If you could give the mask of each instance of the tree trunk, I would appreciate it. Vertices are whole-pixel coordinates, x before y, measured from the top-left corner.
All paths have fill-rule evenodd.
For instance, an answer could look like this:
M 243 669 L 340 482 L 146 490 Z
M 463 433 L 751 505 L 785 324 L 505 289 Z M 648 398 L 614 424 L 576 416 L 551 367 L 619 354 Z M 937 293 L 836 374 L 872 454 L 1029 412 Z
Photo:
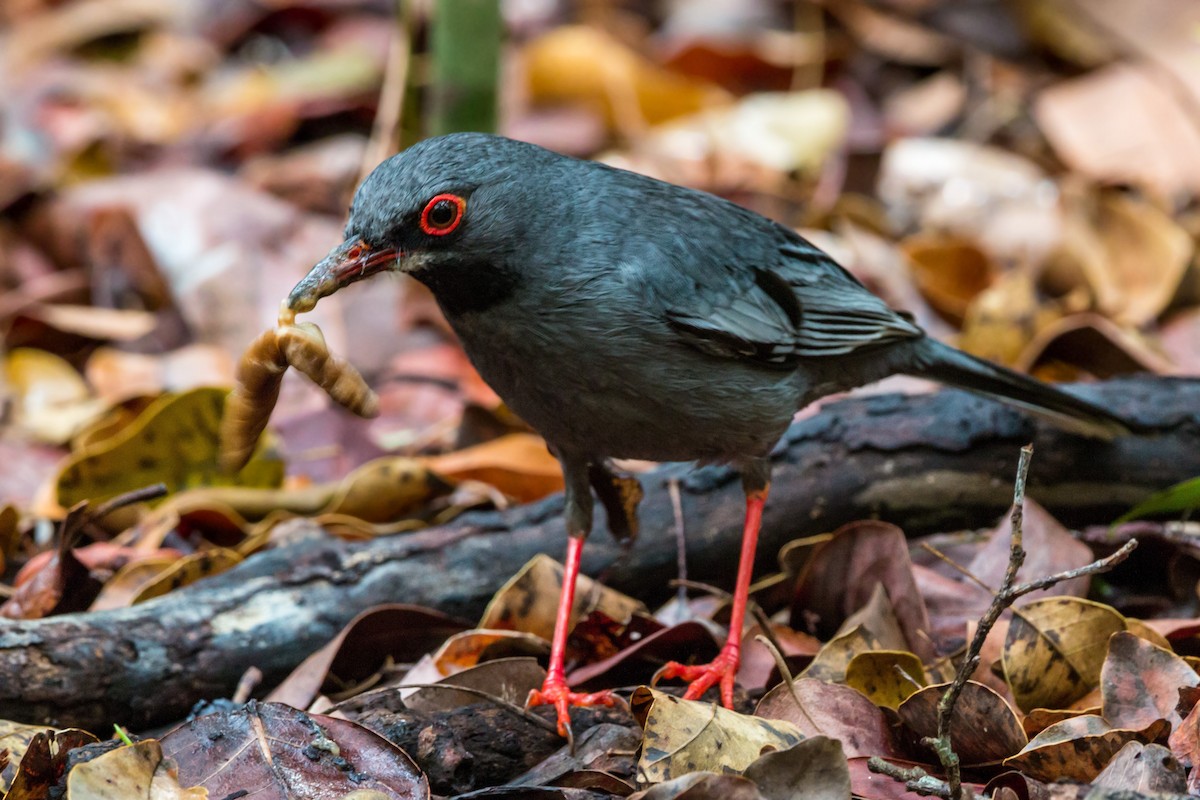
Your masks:
M 558 497 L 501 512 L 470 513 L 444 526 L 363 543 L 320 539 L 257 554 L 229 572 L 132 608 L 27 621 L 0 621 L 0 718 L 102 730 L 112 721 L 138 729 L 181 718 L 197 699 L 227 695 L 248 666 L 260 668 L 269 687 L 362 610 L 387 601 L 421 604 L 473 619 L 500 585 L 537 552 L 559 553 L 565 543 Z M 1069 525 L 1105 523 L 1154 490 L 1200 474 L 1200 380 L 1143 378 L 1115 381 L 1080 391 L 1147 427 L 1149 432 L 1108 442 L 1079 439 L 1034 422 L 1005 407 L 955 390 L 917 396 L 876 396 L 839 402 L 792 426 L 776 452 L 773 487 L 763 524 L 758 566 L 771 567 L 780 546 L 794 538 L 827 531 L 854 519 L 875 516 L 900 524 L 910 534 L 988 526 L 1008 507 L 1019 446 L 1033 439 L 1037 446 L 1028 486 L 1029 495 Z M 743 501 L 737 478 L 726 468 L 669 465 L 645 475 L 640 540 L 627 551 L 598 532 L 586 547 L 583 570 L 652 603 L 665 597 L 677 557 L 667 479 L 681 477 L 690 578 L 730 585 L 740 543 Z

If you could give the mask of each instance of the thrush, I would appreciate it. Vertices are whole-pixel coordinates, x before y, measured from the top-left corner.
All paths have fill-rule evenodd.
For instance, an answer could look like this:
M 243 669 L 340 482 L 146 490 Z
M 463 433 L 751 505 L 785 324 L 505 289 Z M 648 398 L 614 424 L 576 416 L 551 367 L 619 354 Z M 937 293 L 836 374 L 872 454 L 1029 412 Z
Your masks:
M 1071 394 L 956 350 L 927 336 L 910 316 L 891 308 L 823 252 L 788 227 L 710 194 L 493 135 L 471 133 L 427 139 L 384 162 L 367 177 L 354 197 L 343 241 L 296 286 L 287 303 L 300 312 L 342 287 L 385 270 L 409 274 L 429 287 L 479 373 L 515 412 L 542 434 L 563 468 L 568 549 L 547 677 L 530 701 L 555 704 L 560 733 L 567 733 L 570 705 L 610 704 L 610 694 L 575 694 L 565 683 L 565 648 L 583 544 L 592 526 L 594 501 L 588 475 L 612 458 L 728 463 L 740 472 L 747 505 L 727 641 L 714 661 L 701 666 L 669 663 L 660 674 L 689 682 L 685 697 L 695 699 L 717 684 L 723 705 L 731 706 L 760 522 L 770 483 L 770 451 L 798 410 L 819 398 L 903 372 L 1004 399 L 1077 432 L 1110 438 L 1128 430 L 1120 417 Z

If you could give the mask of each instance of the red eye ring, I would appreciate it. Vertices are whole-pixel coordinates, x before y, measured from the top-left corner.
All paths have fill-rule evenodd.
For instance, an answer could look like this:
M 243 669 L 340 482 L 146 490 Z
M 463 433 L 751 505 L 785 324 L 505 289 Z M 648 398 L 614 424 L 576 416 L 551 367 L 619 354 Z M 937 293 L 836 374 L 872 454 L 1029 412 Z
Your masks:
M 465 210 L 466 200 L 456 194 L 444 193 L 435 196 L 428 201 L 421 214 L 420 225 L 423 232 L 432 236 L 444 236 L 455 230 L 461 223 Z

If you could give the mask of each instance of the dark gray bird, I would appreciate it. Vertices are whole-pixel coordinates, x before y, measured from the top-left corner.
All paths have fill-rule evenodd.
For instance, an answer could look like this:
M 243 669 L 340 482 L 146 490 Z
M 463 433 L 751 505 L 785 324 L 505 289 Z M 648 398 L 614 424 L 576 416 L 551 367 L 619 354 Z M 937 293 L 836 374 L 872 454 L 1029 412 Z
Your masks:
M 1126 432 L 1125 422 L 1100 407 L 932 340 L 907 316 L 889 308 L 828 256 L 784 226 L 717 197 L 493 135 L 455 134 L 421 142 L 377 167 L 357 190 L 343 242 L 296 286 L 288 300 L 292 310 L 305 311 L 342 286 L 388 269 L 409 274 L 429 286 L 478 371 L 511 408 L 543 435 L 562 464 L 566 486 L 566 519 L 570 545 L 548 677 L 533 702 L 554 702 L 564 731 L 570 703 L 608 702 L 607 695 L 576 696 L 564 684 L 563 655 L 580 552 L 593 520 L 588 473 L 610 458 L 722 461 L 739 467 L 747 495 L 747 518 L 728 642 L 714 663 L 697 667 L 669 664 L 663 674 L 691 681 L 687 696 L 694 698 L 718 682 L 725 705 L 730 705 L 759 521 L 769 482 L 768 454 L 799 408 L 825 395 L 905 372 L 1001 398 L 1080 432 L 1107 437 Z

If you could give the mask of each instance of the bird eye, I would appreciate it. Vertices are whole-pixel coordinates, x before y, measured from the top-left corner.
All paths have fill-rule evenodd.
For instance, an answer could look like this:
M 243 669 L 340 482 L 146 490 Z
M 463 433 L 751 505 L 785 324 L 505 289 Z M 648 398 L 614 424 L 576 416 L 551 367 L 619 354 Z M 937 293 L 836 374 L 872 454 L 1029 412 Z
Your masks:
M 465 201 L 462 197 L 452 194 L 439 194 L 428 201 L 421 214 L 420 223 L 421 228 L 427 235 L 440 236 L 448 234 L 457 228 L 461 223 L 465 209 Z

